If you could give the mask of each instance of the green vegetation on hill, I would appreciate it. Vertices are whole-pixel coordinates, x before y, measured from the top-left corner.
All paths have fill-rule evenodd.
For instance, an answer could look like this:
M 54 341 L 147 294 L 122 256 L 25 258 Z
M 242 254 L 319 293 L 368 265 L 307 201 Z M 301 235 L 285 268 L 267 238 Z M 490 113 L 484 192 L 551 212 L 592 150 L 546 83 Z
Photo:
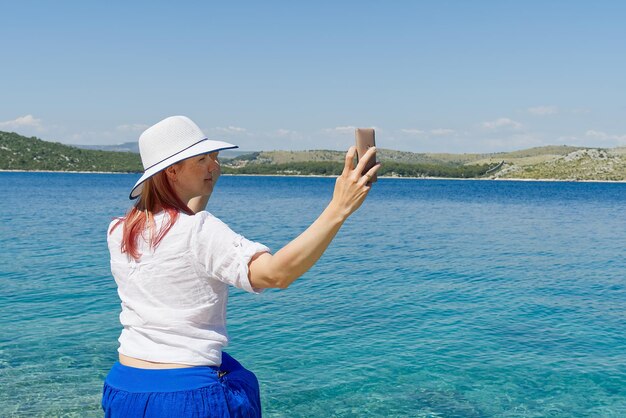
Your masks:
M 626 156 L 619 148 L 609 149 L 582 148 L 568 154 L 559 156 L 543 161 L 536 160 L 527 164 L 506 164 L 503 169 L 495 173 L 494 178 L 541 179 L 574 180 L 593 180 L 622 181 L 626 180 Z
M 81 171 L 132 172 L 143 171 L 139 155 L 135 153 L 91 150 L 82 149 L 58 143 L 44 141 L 34 137 L 28 138 L 17 134 L 0 131 L 0 169 L 6 170 L 59 171 Z
M 437 177 L 460 178 L 475 178 L 485 175 L 488 170 L 494 166 L 486 164 L 478 165 L 440 164 L 417 163 L 415 164 L 395 162 L 385 162 L 379 171 L 379 176 L 408 177 Z M 327 161 L 298 161 L 289 163 L 273 164 L 251 164 L 235 167 L 222 164 L 222 171 L 226 174 L 251 174 L 282 175 L 340 175 L 343 169 L 343 162 Z
M 346 151 L 325 150 L 307 150 L 305 151 L 265 151 L 252 153 L 238 156 L 228 162 L 232 165 L 238 165 L 238 163 L 253 164 L 280 164 L 300 162 L 323 161 L 331 161 L 343 163 L 345 157 Z M 377 153 L 378 160 L 385 162 L 393 162 L 413 164 L 419 163 L 430 164 L 458 164 L 470 162 L 478 158 L 471 157 L 467 159 L 466 154 L 460 155 L 456 154 L 433 154 L 417 153 L 378 148 Z M 472 156 L 478 154 L 467 154 Z
M 380 176 L 405 177 L 489 178 L 494 179 L 518 178 L 533 179 L 588 180 L 607 180 L 626 181 L 626 148 L 603 149 L 565 146 L 546 146 L 505 153 L 479 154 L 430 154 L 378 149 L 378 158 L 383 164 L 379 172 Z M 0 131 L 0 170 L 138 172 L 143 171 L 139 155 L 135 153 L 85 149 Z M 304 151 L 267 151 L 255 152 L 223 159 L 222 166 L 224 174 L 311 175 L 339 175 L 343 168 L 345 151 L 321 150 Z
M 34 137 L 28 138 L 14 133 L 0 132 L 0 169 L 9 170 L 76 171 L 143 172 L 139 155 L 135 153 L 83 149 L 58 143 L 44 141 Z M 327 175 L 339 175 L 342 171 L 345 151 L 315 150 L 298 152 L 294 151 L 257 152 L 236 157 L 223 162 L 223 173 L 228 174 Z M 380 150 L 379 155 L 380 159 L 385 162 L 379 174 L 400 177 L 452 177 L 469 178 L 482 176 L 489 168 L 490 164 L 468 165 L 446 162 L 442 163 L 423 154 L 410 153 L 390 150 Z

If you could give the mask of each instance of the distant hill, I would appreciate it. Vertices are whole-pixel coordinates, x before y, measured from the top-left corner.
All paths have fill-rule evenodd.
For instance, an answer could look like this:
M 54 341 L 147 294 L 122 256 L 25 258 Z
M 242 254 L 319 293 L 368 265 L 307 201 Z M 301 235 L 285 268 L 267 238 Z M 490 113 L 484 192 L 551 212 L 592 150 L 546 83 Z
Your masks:
M 109 151 L 126 152 L 139 153 L 138 142 L 127 142 L 122 144 L 112 145 L 73 145 L 78 148 L 94 150 Z
M 122 144 L 112 145 L 75 145 L 75 147 L 83 149 L 99 150 L 106 151 L 111 151 L 126 152 L 139 153 L 139 149 L 138 142 L 127 142 Z M 233 149 L 231 150 L 225 150 L 220 152 L 220 159 L 230 159 L 235 158 L 241 155 L 249 154 L 255 151 L 244 151 L 237 149 Z
M 536 155 L 532 157 L 521 157 L 517 159 L 508 159 L 499 171 L 493 174 L 492 178 L 511 179 L 542 179 L 626 181 L 626 148 L 601 149 L 595 148 L 581 148 L 563 155 L 555 155 L 550 158 L 546 155 Z
M 428 153 L 418 153 L 378 148 L 377 153 L 378 160 L 385 162 L 439 164 L 490 164 L 504 160 L 517 161 L 524 158 L 538 158 L 538 160 L 551 159 L 557 156 L 562 156 L 584 148 L 568 146 L 544 146 L 519 151 L 495 153 L 474 154 Z M 309 150 L 305 151 L 264 151 L 242 155 L 233 159 L 230 163 L 234 164 L 238 161 L 244 161 L 248 164 L 279 164 L 309 161 L 330 161 L 343 162 L 345 157 L 345 151 L 323 150 Z
M 379 173 L 381 176 L 402 177 L 436 177 L 459 178 L 590 180 L 626 181 L 626 148 L 607 149 L 565 146 L 546 146 L 511 152 L 484 154 L 415 153 L 384 149 L 378 149 L 378 158 L 383 164 Z M 99 147 L 105 149 L 86 149 L 0 131 L 0 170 L 17 170 L 135 172 L 143 171 L 139 155 L 130 149 L 136 149 L 136 143 Z M 323 150 L 295 151 L 256 151 L 227 150 L 220 153 L 224 174 L 337 175 L 342 171 L 345 151 Z
M 311 161 L 333 161 L 343 163 L 345 157 L 346 151 L 325 150 L 309 150 L 305 151 L 263 151 L 237 157 L 233 159 L 232 164 L 234 164 L 238 161 L 247 161 L 247 164 L 280 164 Z M 426 163 L 433 164 L 454 162 L 432 157 L 433 154 L 406 152 L 379 148 L 377 151 L 377 158 L 382 161 L 393 161 L 401 163 Z
M 75 171 L 138 172 L 143 171 L 139 155 L 134 153 L 93 150 L 88 150 L 53 142 L 49 142 L 33 137 L 28 138 L 14 133 L 0 131 L 0 169 L 7 170 Z
M 597 148 L 566 146 L 537 147 L 518 151 L 478 154 L 416 153 L 382 149 L 378 149 L 378 158 L 383 164 L 380 172 L 383 176 L 442 177 L 479 177 L 493 179 L 534 179 L 626 181 L 626 148 L 601 149 Z M 306 165 L 314 162 L 327 164 L 324 171 L 335 174 L 340 172 L 345 152 L 326 150 L 312 150 L 310 151 L 264 151 L 240 156 L 229 161 L 225 166 L 234 168 L 239 172 L 253 172 L 263 166 L 273 165 L 275 169 L 281 168 L 284 174 L 307 174 L 312 170 Z
M 342 172 L 345 158 L 345 151 L 323 150 L 310 150 L 306 151 L 262 151 L 240 156 L 225 162 L 222 166 L 225 173 L 239 174 L 273 174 L 296 175 L 338 175 Z M 441 177 L 464 178 L 476 178 L 484 175 L 498 163 L 464 164 L 458 161 L 446 161 L 442 159 L 434 158 L 429 154 L 406 152 L 384 149 L 378 149 L 376 158 L 384 164 L 379 171 L 379 175 L 397 177 Z

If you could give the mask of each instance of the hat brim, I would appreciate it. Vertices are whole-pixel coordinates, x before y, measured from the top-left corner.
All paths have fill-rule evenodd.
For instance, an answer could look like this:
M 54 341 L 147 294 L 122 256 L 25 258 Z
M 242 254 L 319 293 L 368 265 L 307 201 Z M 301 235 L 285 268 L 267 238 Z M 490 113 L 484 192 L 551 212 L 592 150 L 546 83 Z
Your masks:
M 143 183 L 149 178 L 170 166 L 181 161 L 198 155 L 230 149 L 238 148 L 238 146 L 222 141 L 210 140 L 206 138 L 205 139 L 179 153 L 164 160 L 148 168 L 137 182 L 131 191 L 129 199 L 135 199 L 140 195 L 143 188 Z

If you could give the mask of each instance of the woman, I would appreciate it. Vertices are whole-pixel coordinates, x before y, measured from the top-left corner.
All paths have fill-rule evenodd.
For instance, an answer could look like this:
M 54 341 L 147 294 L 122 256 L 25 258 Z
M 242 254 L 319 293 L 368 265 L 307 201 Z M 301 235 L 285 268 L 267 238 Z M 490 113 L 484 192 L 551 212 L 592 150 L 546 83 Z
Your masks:
M 266 246 L 246 239 L 204 210 L 220 173 L 218 151 L 237 147 L 225 142 L 209 140 L 191 120 L 181 115 L 167 118 L 146 130 L 139 139 L 140 154 L 145 171 L 132 190 L 129 198 L 138 200 L 124 217 L 113 221 L 109 227 L 108 238 L 112 272 L 117 284 L 122 308 L 120 318 L 123 328 L 120 338 L 119 359 L 111 369 L 104 384 L 102 406 L 107 417 L 261 416 L 258 382 L 255 376 L 221 349 L 228 343 L 225 316 L 229 284 L 255 294 L 266 288 L 286 288 L 318 260 L 349 215 L 361 205 L 371 187 L 369 180 L 379 169 L 377 164 L 362 176 L 363 167 L 373 154 L 372 148 L 354 168 L 355 147 L 347 151 L 344 172 L 337 179 L 332 200 L 320 216 L 306 231 L 273 255 Z

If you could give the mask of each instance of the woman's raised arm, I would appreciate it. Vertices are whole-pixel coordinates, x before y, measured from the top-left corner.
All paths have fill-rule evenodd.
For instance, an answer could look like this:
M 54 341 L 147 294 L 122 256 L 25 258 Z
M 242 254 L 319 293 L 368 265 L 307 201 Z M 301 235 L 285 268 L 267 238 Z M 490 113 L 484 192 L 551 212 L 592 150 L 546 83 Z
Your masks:
M 362 174 L 367 162 L 375 154 L 375 148 L 371 147 L 355 167 L 353 163 L 357 148 L 351 146 L 346 155 L 344 169 L 341 175 L 337 178 L 332 200 L 315 222 L 300 235 L 273 255 L 266 253 L 262 253 L 254 257 L 249 264 L 249 278 L 252 286 L 256 288 L 286 288 L 294 281 L 312 267 L 322 255 L 346 219 L 361 206 L 371 187 L 370 180 L 380 167 L 378 163 L 366 173 Z

